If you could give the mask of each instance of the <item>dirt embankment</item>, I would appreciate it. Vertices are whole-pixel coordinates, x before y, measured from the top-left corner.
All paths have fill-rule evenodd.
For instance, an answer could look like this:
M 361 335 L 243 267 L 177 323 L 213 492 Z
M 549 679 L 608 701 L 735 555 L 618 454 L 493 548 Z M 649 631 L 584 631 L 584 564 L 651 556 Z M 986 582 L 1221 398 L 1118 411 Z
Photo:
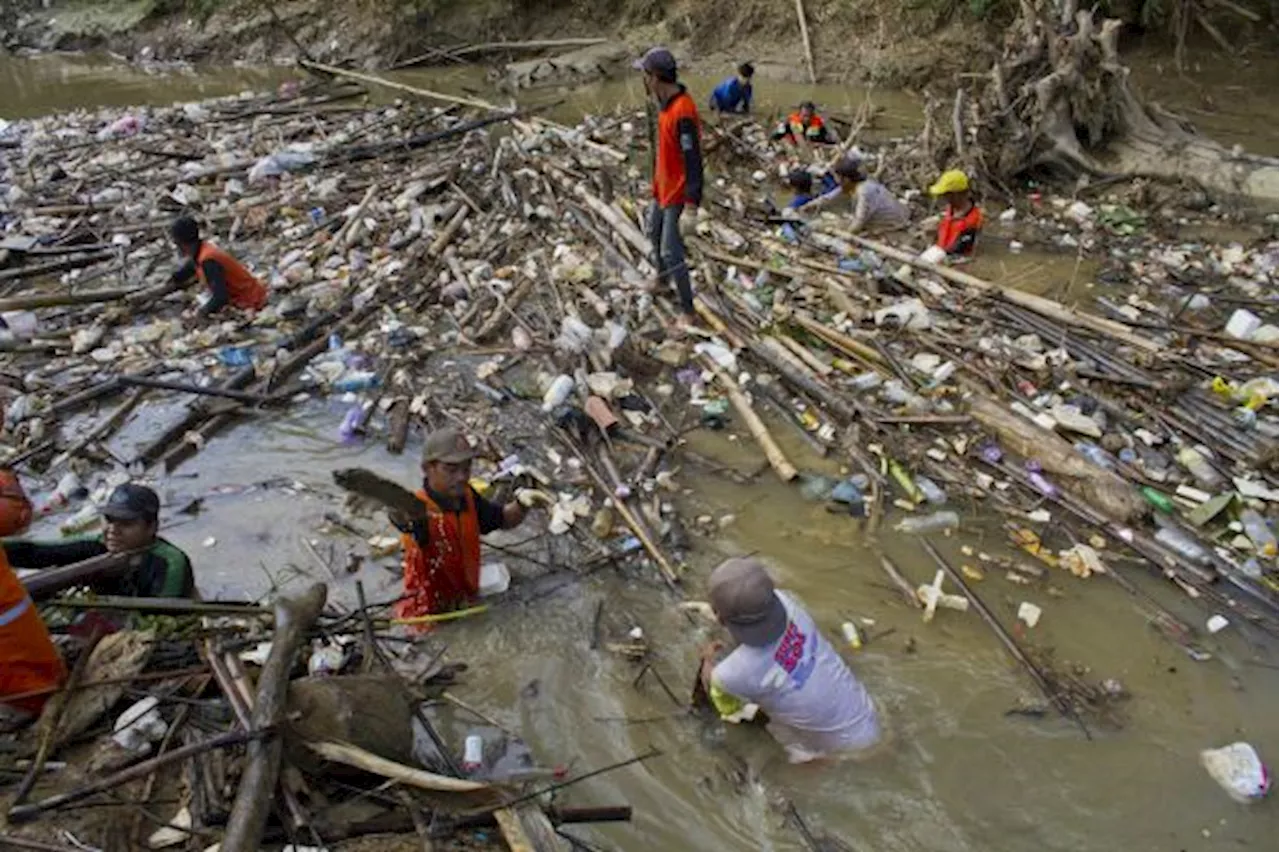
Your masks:
M 611 37 L 637 50 L 654 42 L 672 45 L 698 70 L 717 72 L 747 58 L 755 63 L 764 77 L 803 79 L 805 64 L 794 4 L 757 0 L 683 0 L 674 4 L 650 0 L 469 0 L 463 4 L 441 0 L 350 0 L 344 3 L 302 0 L 266 4 L 256 0 L 15 0 L 0 10 L 0 41 L 12 49 L 106 49 L 131 58 L 271 62 L 288 61 L 302 52 L 326 62 L 352 62 L 367 67 L 387 67 L 435 47 L 496 41 L 591 36 Z M 979 24 L 956 21 L 928 2 L 807 0 L 806 15 L 819 75 L 825 82 L 860 81 L 912 86 L 983 61 L 983 45 L 990 42 Z

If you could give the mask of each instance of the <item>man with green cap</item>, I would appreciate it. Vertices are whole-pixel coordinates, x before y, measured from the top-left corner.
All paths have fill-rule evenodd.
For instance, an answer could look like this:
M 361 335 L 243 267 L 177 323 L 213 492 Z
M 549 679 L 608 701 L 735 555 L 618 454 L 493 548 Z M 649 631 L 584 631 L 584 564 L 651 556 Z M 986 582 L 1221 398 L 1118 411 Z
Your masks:
M 158 535 L 159 497 L 153 489 L 134 483 L 125 483 L 114 489 L 101 511 L 106 523 L 105 534 L 59 541 L 44 541 L 9 539 L 0 543 L 10 564 L 15 568 L 38 569 L 61 567 L 106 554 L 144 550 L 123 572 L 115 571 L 91 579 L 86 584 L 98 594 L 135 597 L 193 598 L 197 596 L 192 565 L 184 552 Z
M 426 508 L 426 519 L 402 527 L 404 551 L 404 596 L 397 605 L 398 618 L 412 618 L 464 605 L 478 594 L 480 570 L 480 537 L 493 531 L 517 527 L 524 519 L 526 506 L 537 503 L 542 494 L 529 490 L 517 491 L 517 499 L 503 505 L 488 500 L 476 493 L 469 483 L 474 450 L 464 434 L 456 429 L 448 428 L 432 432 L 426 439 L 422 457 L 423 487 L 416 495 Z
M 791 763 L 800 763 L 837 753 L 863 751 L 878 743 L 881 735 L 878 713 L 866 690 L 820 632 L 812 618 L 794 597 L 777 589 L 762 562 L 752 556 L 727 559 L 710 576 L 708 593 L 712 611 L 738 644 L 725 658 L 715 663 L 716 644 L 705 650 L 702 677 L 709 697 L 723 719 L 736 722 L 753 717 L 756 708 L 768 714 L 767 730 L 784 748 Z

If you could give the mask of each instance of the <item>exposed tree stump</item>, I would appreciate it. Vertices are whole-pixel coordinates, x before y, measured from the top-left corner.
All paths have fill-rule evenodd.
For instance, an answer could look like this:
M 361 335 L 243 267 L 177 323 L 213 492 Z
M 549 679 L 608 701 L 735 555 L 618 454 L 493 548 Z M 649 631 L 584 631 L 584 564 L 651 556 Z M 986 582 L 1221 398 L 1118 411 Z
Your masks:
M 1024 173 L 1044 168 L 1067 177 L 1089 176 L 1097 179 L 1139 177 L 1193 181 L 1214 195 L 1246 197 L 1274 203 L 1280 190 L 1276 160 L 1228 149 L 1197 133 L 1190 123 L 1152 104 L 1144 104 L 1130 86 L 1129 71 L 1120 61 L 1117 47 L 1122 21 L 1096 18 L 1091 11 L 1077 11 L 1077 0 L 1065 0 L 1055 13 L 1024 0 L 1020 22 L 1009 29 L 1002 53 L 986 79 L 973 89 L 961 89 L 946 104 L 934 98 L 929 105 L 922 145 L 934 168 L 961 166 L 995 184 L 1005 186 Z

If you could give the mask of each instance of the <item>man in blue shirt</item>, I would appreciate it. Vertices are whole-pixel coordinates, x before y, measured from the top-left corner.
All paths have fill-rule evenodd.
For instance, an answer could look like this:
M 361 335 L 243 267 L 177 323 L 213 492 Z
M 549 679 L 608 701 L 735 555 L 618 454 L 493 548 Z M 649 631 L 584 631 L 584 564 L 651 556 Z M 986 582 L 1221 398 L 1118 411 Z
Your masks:
M 737 75 L 726 79 L 714 89 L 710 101 L 710 109 L 713 111 L 731 113 L 749 113 L 751 109 L 753 66 L 750 62 L 744 62 L 737 68 Z

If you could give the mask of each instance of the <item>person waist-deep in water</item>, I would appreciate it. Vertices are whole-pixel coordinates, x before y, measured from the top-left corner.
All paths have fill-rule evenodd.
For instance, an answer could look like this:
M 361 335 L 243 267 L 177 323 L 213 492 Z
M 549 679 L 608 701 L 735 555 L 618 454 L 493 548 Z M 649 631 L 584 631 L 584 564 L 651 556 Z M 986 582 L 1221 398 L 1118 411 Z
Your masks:
M 8 539 L 0 543 L 8 562 L 16 568 L 45 569 L 69 565 L 109 553 L 121 553 L 137 550 L 143 551 L 125 568 L 89 579 L 85 584 L 98 594 L 137 597 L 193 598 L 197 596 L 194 574 L 190 560 L 185 552 L 158 535 L 160 501 L 155 491 L 142 485 L 126 483 L 115 488 L 101 511 L 106 523 L 104 535 L 51 541 Z
M 34 603 L 7 558 L 4 550 L 0 548 L 0 727 L 8 727 L 28 721 L 40 712 L 49 694 L 39 694 L 21 698 L 17 696 L 56 688 L 66 678 L 65 666 Z M 16 475 L 10 470 L 0 470 L 0 536 L 18 535 L 30 524 L 32 507 Z
M 516 527 L 525 519 L 525 503 L 533 505 L 539 492 L 524 490 L 517 492 L 518 499 L 502 504 L 495 503 L 476 493 L 469 483 L 474 452 L 465 435 L 455 429 L 441 429 L 427 436 L 422 456 L 423 486 L 416 494 L 426 509 L 426 521 L 399 522 L 404 548 L 404 596 L 397 604 L 398 618 L 413 618 L 465 606 L 480 593 L 481 537 L 494 531 Z
M 728 559 L 714 570 L 708 584 L 709 600 L 717 618 L 739 644 L 718 663 L 714 658 L 718 644 L 705 649 L 702 677 L 710 698 L 721 718 L 737 722 L 751 703 L 768 715 L 767 731 L 783 746 L 791 763 L 805 762 L 832 754 L 865 751 L 878 743 L 882 735 L 880 719 L 870 696 L 829 642 L 821 634 L 811 616 L 791 594 L 777 590 L 764 565 L 752 556 Z
M 875 233 L 895 230 L 906 226 L 910 220 L 907 208 L 881 183 L 868 176 L 860 160 L 852 155 L 840 158 L 831 171 L 839 182 L 839 186 L 804 205 L 803 213 L 810 214 L 824 210 L 834 210 L 845 204 L 846 211 L 852 214 L 847 228 L 854 233 Z
M 676 59 L 666 48 L 654 47 L 633 65 L 642 72 L 646 91 L 656 107 L 656 117 L 650 123 L 654 153 L 652 186 L 653 200 L 648 211 L 647 226 L 659 282 L 665 285 L 674 282 L 679 300 L 681 326 L 688 326 L 693 320 L 695 307 L 683 236 L 693 228 L 703 193 L 703 169 L 700 122 L 695 103 L 679 80 Z
M 813 103 L 806 101 L 799 105 L 798 109 L 790 114 L 776 126 L 770 137 L 775 141 L 781 140 L 793 145 L 803 142 L 813 144 L 833 144 L 838 141 L 827 126 Z
M 944 199 L 946 207 L 939 223 L 935 245 L 950 257 L 967 257 L 972 255 L 976 247 L 977 239 L 984 223 L 983 213 L 974 200 L 967 175 L 961 170 L 950 170 L 943 173 L 929 189 L 930 196 Z
M 736 74 L 724 80 L 713 90 L 709 103 L 710 108 L 713 112 L 750 114 L 752 104 L 754 67 L 750 62 L 744 62 L 738 66 Z
M 173 241 L 186 260 L 172 275 L 173 283 L 185 283 L 194 278 L 207 288 L 210 297 L 198 311 L 201 317 L 218 312 L 228 305 L 245 310 L 261 310 L 269 301 L 267 287 L 249 272 L 241 263 L 221 248 L 201 238 L 198 224 L 190 216 L 181 216 L 174 221 L 170 230 Z

